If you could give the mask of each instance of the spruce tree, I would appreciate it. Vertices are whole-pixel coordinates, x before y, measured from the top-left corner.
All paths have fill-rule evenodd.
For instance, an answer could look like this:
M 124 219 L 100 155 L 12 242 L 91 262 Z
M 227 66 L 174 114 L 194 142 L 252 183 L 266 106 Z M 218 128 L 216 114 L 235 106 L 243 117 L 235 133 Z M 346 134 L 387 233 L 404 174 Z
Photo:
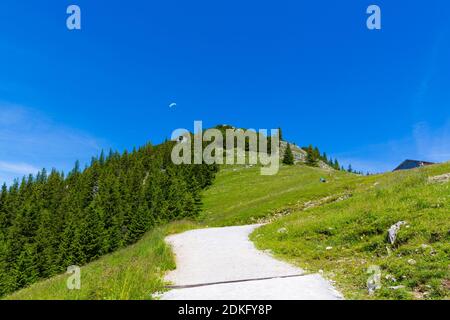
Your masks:
M 37 281 L 39 278 L 37 266 L 37 256 L 36 247 L 34 244 L 28 243 L 24 245 L 24 246 L 21 252 L 17 258 L 14 271 L 15 277 L 15 287 L 20 288 L 24 287 Z
M 289 143 L 287 143 L 287 146 L 284 155 L 282 163 L 288 165 L 293 165 L 294 163 L 294 157 Z
M 334 169 L 339 170 L 341 170 L 340 165 L 337 159 L 335 159 L 334 162 L 334 167 L 333 165 Z
M 81 265 L 140 239 L 151 228 L 161 222 L 187 217 L 194 217 L 199 213 L 201 205 L 201 191 L 211 184 L 218 169 L 216 165 L 188 165 L 175 166 L 170 162 L 171 142 L 155 146 L 149 144 L 130 153 L 126 151 L 122 154 L 111 151 L 105 159 L 103 151 L 98 159 L 93 157 L 89 166 L 81 171 L 78 160 L 66 178 L 62 172 L 53 170 L 48 175 L 45 169 L 36 175 L 17 180 L 9 187 L 3 185 L 0 194 L 0 296 L 4 295 L 57 273 L 64 272 L 69 265 Z
M 316 154 L 312 146 L 313 145 L 309 145 L 306 152 L 307 152 L 306 160 L 306 164 L 310 166 L 317 166 L 318 159 L 316 158 Z
M 317 146 L 316 146 L 313 151 L 314 157 L 314 158 L 318 161 L 321 157 L 320 151 Z
M 39 212 L 39 222 L 35 241 L 39 254 L 36 259 L 37 265 L 39 272 L 40 276 L 45 278 L 54 275 L 57 271 L 56 260 L 57 262 L 57 248 L 58 240 L 52 213 L 48 209 L 44 209 Z

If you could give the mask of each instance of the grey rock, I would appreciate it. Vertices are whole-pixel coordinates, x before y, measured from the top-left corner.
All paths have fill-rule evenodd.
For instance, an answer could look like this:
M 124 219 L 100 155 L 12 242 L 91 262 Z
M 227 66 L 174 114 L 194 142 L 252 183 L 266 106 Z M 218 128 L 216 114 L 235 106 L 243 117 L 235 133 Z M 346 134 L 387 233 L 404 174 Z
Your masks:
M 367 283 L 367 287 L 369 295 L 373 295 L 374 294 L 376 290 L 379 290 L 381 288 L 380 283 L 374 280 L 369 280 Z
M 389 281 L 396 282 L 397 282 L 396 278 L 390 274 L 389 274 L 385 276 L 385 279 Z
M 397 290 L 406 288 L 406 287 L 402 285 L 397 285 L 399 286 L 394 286 L 388 287 L 393 290 Z
M 413 259 L 409 259 L 408 262 L 410 265 L 415 265 L 416 263 L 417 262 Z
M 445 183 L 450 182 L 450 173 L 446 173 L 446 174 L 430 177 L 428 179 L 429 182 L 432 183 Z
M 401 226 L 406 224 L 406 222 L 404 221 L 400 221 L 390 227 L 388 231 L 388 239 L 391 244 L 393 244 L 395 243 L 398 232 L 400 230 Z
M 283 227 L 283 228 L 278 229 L 277 232 L 278 233 L 282 234 L 287 233 L 287 229 Z

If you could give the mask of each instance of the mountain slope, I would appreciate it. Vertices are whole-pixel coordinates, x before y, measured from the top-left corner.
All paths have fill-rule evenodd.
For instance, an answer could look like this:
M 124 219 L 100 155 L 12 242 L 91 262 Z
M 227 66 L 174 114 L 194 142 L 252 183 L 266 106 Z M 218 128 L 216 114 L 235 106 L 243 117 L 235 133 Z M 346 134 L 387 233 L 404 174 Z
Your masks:
M 182 230 L 212 226 L 240 225 L 262 221 L 270 223 L 254 232 L 252 238 L 260 249 L 270 249 L 278 256 L 311 271 L 323 270 L 326 276 L 336 281 L 336 286 L 343 291 L 347 298 L 368 298 L 366 284 L 368 276 L 367 269 L 372 264 L 380 266 L 383 276 L 394 277 L 398 282 L 382 278 L 382 288 L 372 298 L 448 298 L 449 232 L 450 228 L 448 216 L 450 193 L 448 183 L 428 183 L 428 177 L 450 172 L 450 163 L 414 170 L 365 177 L 338 171 L 309 167 L 302 165 L 282 166 L 277 176 L 261 176 L 258 167 L 240 166 L 225 167 L 217 174 L 214 184 L 203 193 L 203 211 L 196 221 L 171 223 L 155 233 L 158 239 L 151 244 L 144 239 L 136 244 L 163 256 L 165 251 L 157 244 L 162 242 L 165 235 Z M 92 280 L 89 285 L 98 295 L 81 295 L 74 298 L 102 298 L 106 297 L 148 299 L 150 293 L 162 290 L 162 281 L 155 285 L 149 282 L 147 292 L 141 288 L 143 279 L 130 286 L 129 291 L 141 293 L 127 296 L 120 295 L 118 289 L 110 289 L 114 294 L 102 294 L 109 289 L 95 284 L 95 280 L 101 285 L 104 272 L 95 274 L 88 266 L 82 272 Z M 21 291 L 11 297 L 16 299 L 47 298 L 57 282 L 64 277 L 51 279 Z M 400 230 L 397 244 L 389 248 L 392 256 L 387 256 L 387 229 L 399 220 L 407 220 L 409 227 Z M 170 259 L 156 260 L 155 266 L 147 269 L 154 279 L 160 279 L 163 271 L 174 267 Z M 129 247 L 112 255 L 125 266 L 139 262 L 133 254 L 128 254 L 134 247 Z M 97 265 L 101 260 L 91 263 L 98 268 L 106 270 L 108 262 Z M 57 296 L 61 298 L 67 297 L 67 290 L 61 290 Z M 326 178 L 326 183 L 321 182 L 321 178 Z M 405 286 L 395 289 L 388 287 Z
M 40 282 L 13 294 L 7 299 L 50 299 L 150 299 L 150 294 L 164 289 L 161 280 L 162 272 L 175 267 L 172 260 L 168 257 L 162 244 L 165 236 L 172 233 L 192 228 L 199 228 L 211 225 L 222 225 L 245 224 L 260 218 L 267 218 L 276 213 L 278 209 L 298 205 L 298 203 L 345 191 L 354 179 L 359 180 L 358 176 L 336 171 L 329 172 L 321 169 L 297 165 L 298 166 L 282 166 L 278 176 L 261 176 L 259 168 L 243 166 L 224 167 L 218 174 L 214 184 L 204 192 L 203 199 L 204 204 L 201 216 L 196 220 L 176 222 L 152 230 L 138 243 L 88 264 L 81 269 L 82 279 L 82 291 L 72 291 L 65 289 L 65 282 L 69 275 L 60 275 Z M 339 182 L 334 185 L 321 183 L 320 177 L 328 177 Z M 150 258 L 160 252 L 161 258 L 149 264 L 146 257 Z M 148 283 L 148 291 L 143 290 L 143 284 Z M 126 269 L 127 265 L 132 265 L 133 269 Z M 127 294 L 122 293 L 125 287 Z M 147 268 L 147 274 L 143 274 Z

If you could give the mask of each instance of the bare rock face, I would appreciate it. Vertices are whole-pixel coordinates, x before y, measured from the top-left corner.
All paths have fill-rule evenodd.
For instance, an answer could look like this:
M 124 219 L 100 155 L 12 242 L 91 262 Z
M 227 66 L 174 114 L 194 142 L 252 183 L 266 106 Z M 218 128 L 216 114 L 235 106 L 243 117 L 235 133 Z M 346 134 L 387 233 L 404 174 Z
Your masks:
M 406 222 L 404 221 L 400 221 L 390 227 L 388 231 L 388 239 L 390 244 L 394 244 L 399 230 L 400 230 L 401 226 L 406 224 Z
M 429 182 L 432 183 L 445 183 L 450 182 L 450 173 L 446 173 L 446 174 L 430 177 L 428 179 Z
M 306 161 L 307 153 L 302 149 L 298 146 L 294 144 L 289 143 L 294 157 L 294 163 L 302 162 L 302 163 Z M 280 144 L 280 154 L 281 158 L 283 157 L 287 148 L 287 142 L 285 141 L 281 141 Z

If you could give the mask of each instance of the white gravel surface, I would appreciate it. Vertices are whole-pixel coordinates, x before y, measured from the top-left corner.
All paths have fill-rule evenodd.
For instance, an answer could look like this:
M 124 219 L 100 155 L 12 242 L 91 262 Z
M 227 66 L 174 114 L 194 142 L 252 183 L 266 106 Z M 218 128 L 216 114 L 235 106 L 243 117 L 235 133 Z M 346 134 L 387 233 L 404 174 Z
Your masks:
M 319 275 L 304 275 L 303 270 L 281 261 L 275 259 L 267 253 L 257 250 L 248 237 L 251 232 L 260 225 L 248 225 L 235 227 L 215 228 L 194 230 L 167 237 L 166 240 L 172 247 L 176 256 L 177 269 L 167 274 L 166 281 L 178 287 L 163 294 L 160 298 L 170 300 L 225 300 L 229 299 L 244 300 L 258 300 L 271 299 L 275 300 L 334 299 L 342 299 L 341 295 L 324 279 Z

